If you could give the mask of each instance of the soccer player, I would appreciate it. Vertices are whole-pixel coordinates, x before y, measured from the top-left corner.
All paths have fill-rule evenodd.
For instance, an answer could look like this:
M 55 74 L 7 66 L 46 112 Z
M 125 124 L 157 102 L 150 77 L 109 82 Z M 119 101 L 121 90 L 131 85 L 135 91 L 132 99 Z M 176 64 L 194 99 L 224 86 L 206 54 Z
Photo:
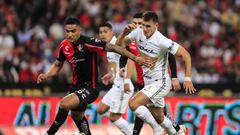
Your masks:
M 119 63 L 120 55 L 113 52 L 107 52 L 107 57 L 109 62 L 111 73 L 107 74 L 103 77 L 103 81 L 104 80 L 110 77 L 109 76 L 114 78 L 112 87 L 103 98 L 98 107 L 98 113 L 109 118 L 111 122 L 115 125 L 126 135 L 130 135 L 132 134 L 132 130 L 129 125 L 127 121 L 121 117 L 122 115 L 125 111 L 127 107 L 128 103 L 128 101 L 133 94 L 134 90 L 134 87 L 131 81 L 131 80 L 125 80 L 125 76 L 123 72 L 120 76 L 119 67 Z M 110 23 L 106 23 L 99 26 L 99 35 L 101 40 L 115 44 L 116 38 L 114 35 L 111 24 Z M 123 85 L 125 81 L 130 85 L 130 89 L 128 93 L 124 93 L 123 89 Z M 114 72 L 117 71 L 119 72 Z
M 156 121 L 163 127 L 171 134 L 176 134 L 177 132 L 172 123 L 164 114 L 164 97 L 169 93 L 171 86 L 171 82 L 168 71 L 168 67 L 167 60 L 169 52 L 175 55 L 182 57 L 185 63 L 186 67 L 186 75 L 184 84 L 184 88 L 187 93 L 193 93 L 197 90 L 193 86 L 190 76 L 191 76 L 191 58 L 189 54 L 183 47 L 162 35 L 157 29 L 158 25 L 158 16 L 153 12 L 146 12 L 143 16 L 143 20 L 142 29 L 137 27 L 133 24 L 128 25 L 124 30 L 122 36 L 128 35 L 124 39 L 124 45 L 131 43 L 132 41 L 136 41 L 138 45 L 140 55 L 151 58 L 153 62 L 151 67 L 143 67 L 144 85 L 145 85 L 143 89 L 137 93 L 134 97 L 130 99 L 129 103 L 129 107 L 133 110 L 136 115 L 151 125 L 154 130 L 157 126 L 154 121 Z M 159 132 L 154 132 L 155 135 L 159 134 Z M 144 105 L 147 105 L 147 109 Z
M 169 55 L 168 59 L 171 71 L 172 85 L 172 89 L 176 91 L 180 89 L 181 87 L 179 81 L 177 77 L 176 63 L 175 56 L 169 53 Z M 134 68 L 134 64 L 135 64 L 136 69 L 137 73 L 137 86 L 138 90 L 141 90 L 144 86 L 144 82 L 142 74 L 143 72 L 141 67 L 136 63 L 133 63 L 131 60 L 128 60 L 127 65 L 128 65 L 128 69 L 132 69 Z M 165 107 L 164 111 L 164 115 L 174 122 L 173 125 L 176 130 L 176 131 L 184 133 L 186 129 L 187 128 L 183 125 L 180 125 L 174 121 L 171 117 L 171 116 L 167 111 Z M 140 118 L 136 117 L 134 124 L 133 135 L 139 135 L 139 134 L 144 123 Z M 137 27 L 142 27 L 142 13 L 138 13 L 133 16 L 133 18 L 132 23 Z M 131 51 L 135 56 L 139 55 L 137 46 L 136 42 L 131 42 L 133 43 L 128 44 L 127 49 Z M 121 67 L 125 66 L 126 62 L 127 59 L 122 57 L 121 58 L 121 63 L 120 65 Z M 127 77 L 125 78 L 130 78 L 132 74 L 131 71 L 132 70 L 129 70 L 127 73 Z M 128 91 L 129 87 L 128 88 L 128 84 L 124 84 L 125 91 Z M 119 42 L 120 38 L 121 37 L 119 37 L 117 42 Z M 121 44 L 120 43 L 116 43 L 119 44 Z M 159 130 L 158 128 L 157 130 Z
M 43 73 L 38 76 L 37 83 L 40 83 L 45 80 L 57 74 L 61 69 L 66 60 L 71 66 L 73 77 L 72 81 L 72 85 L 70 89 L 70 93 L 61 100 L 59 109 L 55 120 L 46 134 L 52 135 L 56 133 L 59 128 L 63 123 L 65 121 L 69 111 L 71 110 L 71 113 L 74 120 L 80 123 L 84 123 L 84 126 L 82 126 L 83 132 L 87 135 L 91 134 L 88 123 L 84 115 L 87 105 L 93 102 L 98 96 L 99 92 L 97 89 L 98 82 L 97 80 L 98 76 L 98 72 L 97 67 L 98 63 L 96 62 L 97 58 L 97 53 L 102 50 L 111 51 L 117 52 L 130 58 L 131 59 L 148 66 L 149 60 L 139 57 L 134 56 L 134 55 L 122 48 L 111 44 L 104 41 L 99 40 L 95 38 L 91 38 L 81 35 L 80 22 L 76 17 L 70 17 L 65 20 L 64 25 L 64 29 L 66 34 L 66 38 L 60 43 L 58 51 L 58 57 L 47 72 Z

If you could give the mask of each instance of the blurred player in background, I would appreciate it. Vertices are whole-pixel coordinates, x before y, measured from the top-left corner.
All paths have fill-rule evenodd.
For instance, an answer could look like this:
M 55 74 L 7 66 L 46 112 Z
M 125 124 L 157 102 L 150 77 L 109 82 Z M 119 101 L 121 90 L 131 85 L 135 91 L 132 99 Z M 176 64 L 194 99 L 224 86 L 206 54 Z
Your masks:
M 130 97 L 133 95 L 134 89 L 133 85 L 130 79 L 126 79 L 125 77 L 125 73 L 123 72 L 122 71 L 120 75 L 119 68 L 119 63 L 120 55 L 116 53 L 112 52 L 107 52 L 107 58 L 109 63 L 109 67 L 110 73 L 107 74 L 102 78 L 104 83 L 107 85 L 109 82 L 109 80 L 113 80 L 113 84 L 112 87 L 103 98 L 98 107 L 98 113 L 109 118 L 113 124 L 117 126 L 125 135 L 130 135 L 132 134 L 132 130 L 130 126 L 126 120 L 121 117 L 122 115 L 126 110 Z M 106 23 L 99 26 L 99 36 L 101 40 L 115 44 L 116 40 L 116 36 L 115 38 L 112 28 L 112 26 L 110 23 Z M 124 82 L 129 84 L 130 85 L 130 89 L 128 93 L 124 93 L 123 86 Z
M 143 17 L 143 28 L 138 28 L 133 24 L 128 25 L 125 29 L 121 36 L 123 37 L 129 33 L 133 29 L 134 29 L 124 40 L 124 44 L 126 45 L 134 41 L 138 42 L 138 47 L 140 51 L 140 55 L 152 58 L 154 62 L 151 68 L 143 67 L 144 84 L 144 88 L 139 92 L 130 100 L 129 104 L 130 108 L 134 111 L 136 115 L 150 124 L 153 128 L 154 134 L 158 134 L 162 132 L 155 130 L 159 124 L 167 130 L 171 134 L 176 134 L 178 131 L 173 127 L 173 123 L 164 115 L 163 106 L 164 108 L 164 96 L 166 96 L 170 90 L 171 86 L 171 82 L 169 76 L 167 68 L 167 64 L 168 52 L 182 56 L 185 62 L 186 66 L 186 79 L 184 83 L 184 87 L 187 93 L 193 93 L 196 91 L 192 84 L 190 79 L 191 71 L 191 58 L 189 54 L 186 50 L 176 43 L 165 37 L 159 32 L 157 31 L 158 23 L 158 19 L 157 15 L 153 12 L 146 12 Z M 144 106 L 144 104 L 148 106 L 149 110 Z M 155 121 L 159 122 L 157 125 Z M 154 118 L 151 116 L 153 114 Z
M 98 96 L 99 92 L 97 89 L 98 82 L 97 57 L 97 52 L 104 50 L 109 51 L 113 51 L 117 52 L 143 64 L 148 65 L 149 61 L 144 60 L 143 58 L 134 56 L 134 55 L 122 48 L 102 41 L 95 38 L 91 38 L 81 35 L 80 22 L 77 18 L 73 17 L 68 17 L 64 23 L 64 27 L 66 35 L 66 39 L 61 42 L 59 46 L 57 59 L 46 73 L 41 74 L 38 76 L 37 83 L 40 83 L 45 80 L 57 74 L 63 66 L 65 60 L 71 65 L 73 77 L 72 81 L 72 85 L 70 89 L 70 93 L 61 100 L 59 109 L 55 120 L 49 129 L 46 134 L 50 135 L 54 135 L 60 127 L 65 121 L 69 111 L 71 110 L 71 113 L 73 120 L 83 124 L 77 124 L 80 131 L 87 135 L 91 134 L 87 120 L 84 115 L 87 105 L 95 101 Z

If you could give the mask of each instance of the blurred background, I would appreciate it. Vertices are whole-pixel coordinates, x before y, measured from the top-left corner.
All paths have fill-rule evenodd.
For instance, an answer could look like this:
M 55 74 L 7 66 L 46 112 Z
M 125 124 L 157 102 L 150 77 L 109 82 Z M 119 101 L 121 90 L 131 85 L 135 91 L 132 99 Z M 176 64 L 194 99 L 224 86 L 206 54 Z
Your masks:
M 176 93 L 171 93 L 166 102 L 170 112 L 176 120 L 176 121 L 187 125 L 189 129 L 188 134 L 215 135 L 231 134 L 232 135 L 240 135 L 240 23 L 240 0 L 126 0 L 16 0 L 0 0 L 0 109 L 0 129 L 2 129 L 2 134 L 19 134 L 28 127 L 35 126 L 48 126 L 52 121 L 55 115 L 58 104 L 62 96 L 66 94 L 71 78 L 71 70 L 67 64 L 64 64 L 64 68 L 59 75 L 40 85 L 35 84 L 38 75 L 43 72 L 47 71 L 55 59 L 55 51 L 59 43 L 64 39 L 63 22 L 66 17 L 70 15 L 75 15 L 80 19 L 82 27 L 82 33 L 88 36 L 92 36 L 97 37 L 98 31 L 98 26 L 105 21 L 110 21 L 117 36 L 131 20 L 135 13 L 151 10 L 156 12 L 159 17 L 159 31 L 169 38 L 179 43 L 189 51 L 192 57 L 192 80 L 199 93 L 190 96 L 184 94 L 184 89 Z M 93 130 L 97 131 L 98 125 L 104 123 L 110 126 L 109 122 L 96 114 L 96 108 L 98 101 L 90 106 L 87 112 Z M 177 59 L 177 69 L 180 82 L 184 81 L 184 67 L 182 61 Z M 124 117 L 132 122 L 134 118 L 132 113 L 129 109 Z M 37 131 L 31 134 L 41 134 L 45 130 L 38 131 L 42 128 L 35 129 L 31 129 Z M 99 99 L 110 86 L 106 87 L 102 86 L 101 90 L 103 91 Z M 70 119 L 64 126 L 74 127 Z M 110 134 L 105 129 L 109 126 L 105 126 L 103 135 Z M 69 134 L 68 131 L 64 132 L 59 134 Z M 121 134 L 117 128 L 115 133 Z M 145 128 L 147 131 L 152 129 Z M 9 114 L 7 118 L 5 114 Z M 96 135 L 101 134 L 96 132 Z

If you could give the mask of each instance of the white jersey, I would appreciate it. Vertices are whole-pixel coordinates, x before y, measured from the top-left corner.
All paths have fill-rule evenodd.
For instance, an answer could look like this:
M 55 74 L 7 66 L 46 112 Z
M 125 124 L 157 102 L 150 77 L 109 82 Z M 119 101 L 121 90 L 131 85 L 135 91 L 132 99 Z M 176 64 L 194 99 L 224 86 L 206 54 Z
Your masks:
M 148 40 L 144 34 L 143 29 L 139 28 L 137 28 L 131 32 L 127 37 L 137 42 L 140 55 L 143 56 L 147 56 L 151 57 L 154 62 L 154 66 L 150 68 L 147 68 L 143 66 L 143 71 L 144 81 L 145 85 L 151 84 L 153 81 L 169 77 L 168 68 L 168 55 L 169 51 L 170 53 L 175 54 L 176 53 L 179 46 L 179 44 L 167 38 L 163 35 L 157 30 L 154 33 Z

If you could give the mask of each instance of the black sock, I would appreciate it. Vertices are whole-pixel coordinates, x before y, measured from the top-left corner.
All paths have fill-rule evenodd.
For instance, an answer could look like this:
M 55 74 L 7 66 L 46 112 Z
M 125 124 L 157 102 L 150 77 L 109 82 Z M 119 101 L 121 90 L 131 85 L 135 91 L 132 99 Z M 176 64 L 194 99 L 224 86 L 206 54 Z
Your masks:
M 81 121 L 75 120 L 74 121 L 80 132 L 82 132 L 86 134 L 87 135 L 91 135 L 90 128 L 89 129 L 89 124 L 85 116 L 84 116 Z
M 136 117 L 134 122 L 133 135 L 139 135 L 144 123 L 144 121 L 138 117 Z
M 62 109 L 61 110 L 60 106 L 55 119 L 51 126 L 47 132 L 49 135 L 53 135 L 57 132 L 60 127 L 65 121 L 67 119 L 68 113 L 70 111 L 66 111 Z

